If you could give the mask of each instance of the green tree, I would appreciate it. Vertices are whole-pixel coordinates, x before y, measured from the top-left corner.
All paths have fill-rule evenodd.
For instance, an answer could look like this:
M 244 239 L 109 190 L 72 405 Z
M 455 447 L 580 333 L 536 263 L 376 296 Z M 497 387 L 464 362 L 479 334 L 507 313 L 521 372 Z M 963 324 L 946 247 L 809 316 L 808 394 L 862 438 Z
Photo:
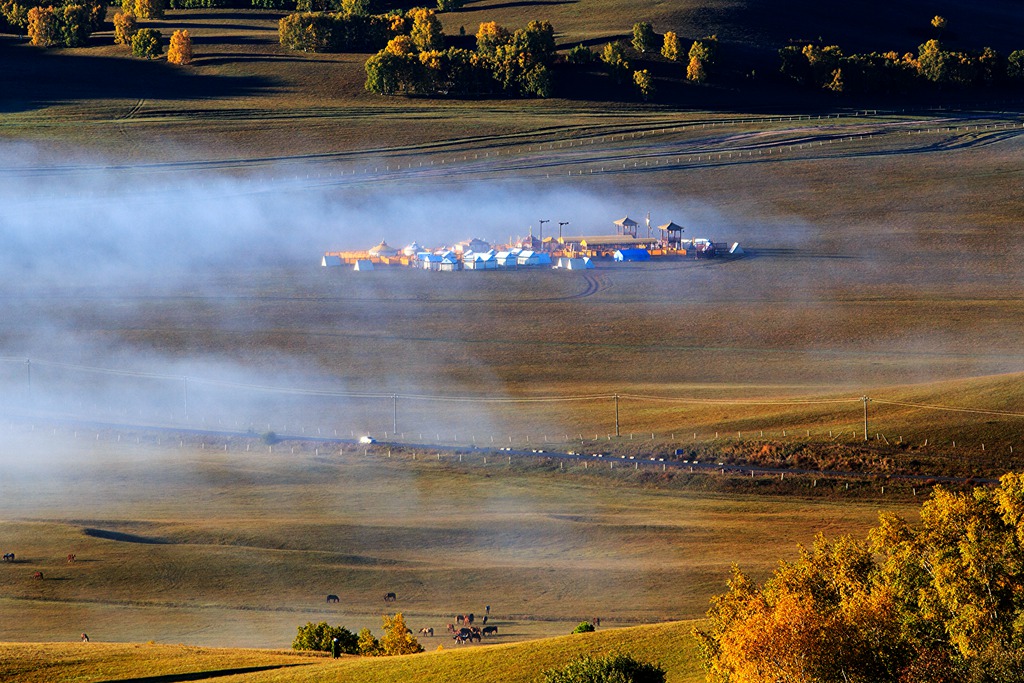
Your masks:
M 570 64 L 581 65 L 592 64 L 595 60 L 595 55 L 591 50 L 582 44 L 578 44 L 569 50 L 567 54 L 567 60 Z
M 666 672 L 660 666 L 640 661 L 627 654 L 616 653 L 596 658 L 586 655 L 578 657 L 559 669 L 547 670 L 543 672 L 543 683 L 665 683 Z
M 368 628 L 364 628 L 358 633 L 357 644 L 358 654 L 365 656 L 380 656 L 382 653 L 380 643 Z
M 437 0 L 437 10 L 443 12 L 452 12 L 457 11 L 464 6 L 465 0 Z
M 605 45 L 601 53 L 601 59 L 609 71 L 618 82 L 622 81 L 625 73 L 629 70 L 629 64 L 626 58 L 625 51 L 625 47 L 621 41 L 614 41 Z
M 645 69 L 634 72 L 633 77 L 634 83 L 643 100 L 646 101 L 654 94 L 655 90 L 653 79 L 649 71 Z
M 331 652 L 334 637 L 338 639 L 341 652 L 347 654 L 358 654 L 359 638 L 343 626 L 332 627 L 327 622 L 309 623 L 298 627 L 298 633 L 292 645 L 293 649 L 314 651 Z
M 402 655 L 419 653 L 424 651 L 405 623 L 402 613 L 396 613 L 392 618 L 387 615 L 382 616 L 384 633 L 380 641 L 380 647 L 383 655 L 388 656 Z
M 1015 50 L 1009 54 L 1007 61 L 1007 77 L 1014 81 L 1019 81 L 1024 80 L 1024 50 Z
M 663 37 L 663 45 L 661 51 L 661 55 L 665 58 L 671 61 L 678 61 L 680 57 L 682 47 L 680 39 L 675 32 L 667 31 Z
M 576 626 L 572 632 L 572 634 L 576 634 L 593 632 L 596 630 L 594 625 L 588 621 L 583 621 Z
M 162 36 L 159 30 L 149 28 L 142 28 L 132 38 L 132 54 L 135 56 L 150 59 L 159 57 L 162 53 Z
M 651 24 L 647 22 L 639 22 L 633 25 L 633 32 L 632 45 L 635 50 L 641 53 L 653 52 L 656 48 L 657 41 L 656 36 Z

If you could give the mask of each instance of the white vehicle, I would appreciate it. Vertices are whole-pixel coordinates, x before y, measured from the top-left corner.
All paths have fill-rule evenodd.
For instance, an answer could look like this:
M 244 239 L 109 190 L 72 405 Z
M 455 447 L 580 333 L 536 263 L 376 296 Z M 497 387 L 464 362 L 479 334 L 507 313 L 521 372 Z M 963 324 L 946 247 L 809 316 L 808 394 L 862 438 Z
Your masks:
M 359 444 L 374 444 L 378 441 L 376 439 L 368 435 L 364 435 L 359 438 Z

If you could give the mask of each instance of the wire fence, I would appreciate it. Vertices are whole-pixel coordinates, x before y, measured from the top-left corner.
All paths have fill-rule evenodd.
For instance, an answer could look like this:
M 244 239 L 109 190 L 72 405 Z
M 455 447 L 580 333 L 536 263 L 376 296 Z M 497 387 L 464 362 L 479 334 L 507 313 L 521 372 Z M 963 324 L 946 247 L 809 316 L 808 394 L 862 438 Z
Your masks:
M 367 391 L 283 384 L 98 366 L 55 360 L 0 357 L 0 376 L 9 413 L 102 421 L 137 426 L 178 427 L 218 431 L 351 439 L 366 436 L 420 443 L 442 443 L 484 446 L 531 446 L 578 443 L 582 449 L 615 440 L 656 443 L 663 445 L 727 439 L 811 439 L 834 442 L 874 440 L 888 444 L 904 444 L 904 436 L 893 425 L 880 430 L 877 406 L 955 414 L 968 418 L 993 418 L 1006 422 L 1011 435 L 987 447 L 1014 450 L 1012 437 L 1024 412 L 967 405 L 956 406 L 864 396 L 761 398 L 718 398 L 626 392 L 530 395 L 454 394 L 407 391 Z M 708 415 L 729 407 L 769 409 L 741 417 Z M 924 443 L 957 448 L 957 435 L 943 434 Z M 959 438 L 961 449 L 969 439 Z

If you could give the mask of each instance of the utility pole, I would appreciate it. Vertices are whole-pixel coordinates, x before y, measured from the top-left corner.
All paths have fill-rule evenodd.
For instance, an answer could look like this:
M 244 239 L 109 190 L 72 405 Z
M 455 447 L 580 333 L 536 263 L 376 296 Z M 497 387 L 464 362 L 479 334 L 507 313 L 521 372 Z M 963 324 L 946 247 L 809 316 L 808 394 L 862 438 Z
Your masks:
M 869 440 L 868 423 L 868 403 L 870 399 L 866 396 L 862 396 L 863 407 L 864 415 L 864 440 L 867 441 Z
M 543 225 L 551 220 L 548 219 L 539 219 L 540 230 L 540 234 L 539 238 L 543 249 Z
M 397 394 L 393 394 L 393 434 L 397 434 L 397 419 L 398 415 L 397 406 Z
M 570 221 L 560 221 L 558 222 L 559 228 L 559 239 L 561 242 L 562 236 L 562 230 L 563 226 L 568 225 Z
M 615 415 L 615 432 L 616 438 L 620 436 L 619 406 L 619 395 L 615 393 L 614 397 Z
M 188 404 L 188 380 L 187 376 L 182 378 L 183 384 L 183 396 L 184 416 L 187 421 L 188 418 L 189 411 Z

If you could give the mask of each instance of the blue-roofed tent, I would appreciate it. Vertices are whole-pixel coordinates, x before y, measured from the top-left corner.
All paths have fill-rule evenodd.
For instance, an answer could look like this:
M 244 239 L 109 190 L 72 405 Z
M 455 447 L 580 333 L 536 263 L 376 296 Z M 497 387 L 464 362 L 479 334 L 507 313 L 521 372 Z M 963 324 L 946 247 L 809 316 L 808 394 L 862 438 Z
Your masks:
M 614 260 L 618 262 L 631 261 L 646 261 L 650 260 L 650 253 L 645 249 L 625 249 L 619 250 L 614 253 Z

